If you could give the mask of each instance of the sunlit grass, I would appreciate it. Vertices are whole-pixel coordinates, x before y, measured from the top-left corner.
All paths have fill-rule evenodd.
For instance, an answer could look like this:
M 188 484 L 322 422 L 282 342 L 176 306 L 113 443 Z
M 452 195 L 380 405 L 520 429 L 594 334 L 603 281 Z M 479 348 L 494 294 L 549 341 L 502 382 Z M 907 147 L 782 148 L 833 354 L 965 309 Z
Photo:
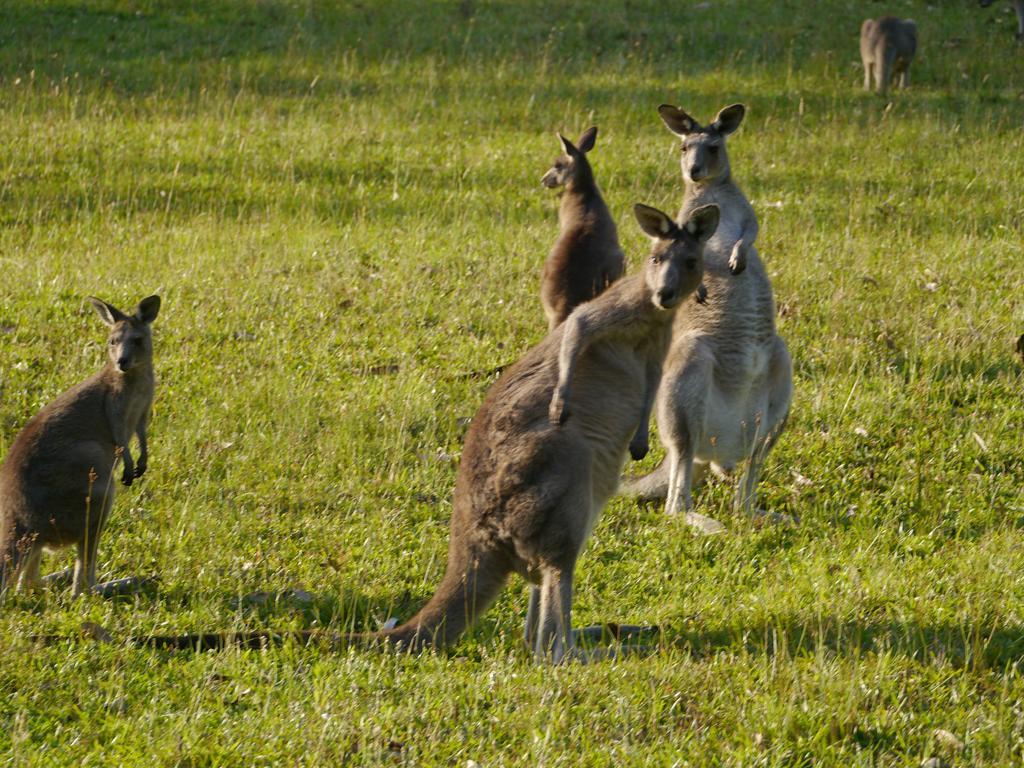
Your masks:
M 154 764 L 547 765 L 913 765 L 942 752 L 933 732 L 948 729 L 967 745 L 957 764 L 1008 765 L 1023 759 L 1024 467 L 1020 363 L 1012 347 L 1022 328 L 1024 82 L 1007 3 L 980 12 L 973 3 L 742 2 L 418 3 L 33 2 L 4 6 L 0 50 L 0 452 L 36 409 L 101 365 L 103 329 L 83 300 L 90 293 L 122 306 L 159 291 L 165 306 L 154 328 L 158 385 L 149 474 L 119 496 L 100 551 L 102 577 L 159 574 L 158 594 L 127 602 L 75 601 L 60 590 L 5 602 L 0 617 L 0 744 L 15 765 Z M 538 180 L 558 151 L 553 131 L 601 127 L 592 162 L 634 267 L 648 246 L 628 213 L 637 200 L 674 210 L 681 197 L 677 150 L 654 110 L 668 100 L 707 120 L 724 104 L 743 100 L 750 115 L 729 144 L 734 172 L 761 217 L 760 251 L 775 282 L 780 330 L 793 352 L 797 393 L 788 427 L 765 470 L 763 505 L 801 518 L 797 530 L 758 529 L 728 512 L 729 488 L 707 487 L 697 503 L 729 524 L 729 535 L 704 541 L 656 508 L 613 501 L 578 566 L 575 620 L 658 623 L 663 648 L 648 659 L 555 669 L 536 668 L 518 642 L 526 595 L 516 581 L 472 635 L 451 652 L 412 658 L 287 646 L 262 652 L 170 655 L 87 641 L 36 649 L 24 637 L 43 632 L 76 635 L 85 620 L 125 634 L 248 627 L 363 628 L 412 612 L 430 593 L 444 566 L 450 496 L 464 431 L 497 369 L 543 337 L 539 268 L 556 234 L 555 201 Z M 909 90 L 886 101 L 862 92 L 855 35 L 864 14 L 914 16 L 923 40 Z M 315 595 L 313 604 L 239 608 L 242 595 L 298 587 Z M 46 559 L 46 570 L 65 566 L 65 553 Z

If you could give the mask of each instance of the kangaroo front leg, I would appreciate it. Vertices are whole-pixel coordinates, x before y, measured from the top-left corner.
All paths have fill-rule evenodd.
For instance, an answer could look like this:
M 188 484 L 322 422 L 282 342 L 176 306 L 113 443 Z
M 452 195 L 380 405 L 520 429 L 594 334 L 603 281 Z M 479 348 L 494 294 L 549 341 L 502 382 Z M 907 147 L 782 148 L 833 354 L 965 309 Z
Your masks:
M 644 458 L 649 450 L 649 426 L 651 414 L 661 376 L 661 365 L 659 361 L 653 358 L 647 362 L 645 374 L 645 385 L 644 400 L 638 426 L 629 446 L 630 455 L 635 461 Z
M 145 472 L 148 466 L 148 442 L 147 438 L 148 414 L 146 414 L 140 421 L 135 433 L 139 442 L 139 457 L 135 464 L 133 476 L 137 478 L 142 476 Z

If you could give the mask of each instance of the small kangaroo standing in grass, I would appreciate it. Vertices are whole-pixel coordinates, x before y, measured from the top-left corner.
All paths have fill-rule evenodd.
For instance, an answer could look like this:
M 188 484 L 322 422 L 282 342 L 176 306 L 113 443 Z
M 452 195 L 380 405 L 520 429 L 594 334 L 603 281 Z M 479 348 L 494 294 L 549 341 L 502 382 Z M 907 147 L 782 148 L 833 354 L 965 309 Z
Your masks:
M 788 414 L 792 391 L 792 367 L 787 347 L 775 331 L 775 309 L 770 281 L 753 243 L 758 230 L 756 216 L 749 202 L 732 179 L 725 139 L 738 128 L 746 112 L 742 104 L 724 107 L 709 126 L 703 127 L 678 107 L 662 104 L 658 112 L 668 128 L 682 140 L 682 173 L 686 189 L 678 220 L 685 222 L 696 208 L 712 203 L 719 205 L 721 220 L 704 253 L 707 302 L 675 317 L 671 347 L 666 357 L 657 406 L 658 431 L 668 453 L 663 464 L 651 474 L 626 483 L 624 493 L 643 498 L 667 498 L 666 509 L 671 515 L 685 509 L 687 523 L 708 534 L 724 529 L 717 520 L 693 512 L 692 487 L 700 482 L 709 464 L 719 476 L 730 473 L 738 463 L 748 459 L 747 470 L 738 487 L 734 505 L 748 514 L 754 513 L 755 489 L 762 463 L 782 429 Z
M 524 637 L 538 658 L 557 662 L 576 653 L 570 619 L 574 565 L 608 498 L 615 492 L 627 452 L 638 459 L 648 451 L 648 420 L 676 311 L 701 283 L 704 245 L 718 226 L 718 207 L 711 205 L 692 210 L 681 227 L 660 211 L 637 205 L 636 218 L 655 243 L 643 274 L 620 280 L 595 299 L 578 307 L 538 345 L 530 350 L 492 386 L 467 432 L 454 493 L 447 566 L 436 593 L 416 615 L 400 626 L 373 633 L 338 636 L 309 631 L 285 635 L 304 641 L 322 640 L 335 646 L 393 644 L 405 652 L 454 642 L 496 598 L 511 573 L 518 573 L 532 584 Z M 230 644 L 257 647 L 280 636 L 253 631 L 241 634 L 215 633 L 137 638 L 132 642 L 159 647 L 207 649 Z
M 13 577 L 16 588 L 37 587 L 42 551 L 75 544 L 77 552 L 72 585 L 75 596 L 95 586 L 96 550 L 115 496 L 113 473 L 118 454 L 122 462 L 121 482 L 128 487 L 146 471 L 148 459 L 147 427 L 154 391 L 151 327 L 160 309 L 160 298 L 153 295 L 141 301 L 132 317 L 105 302 L 90 296 L 90 301 L 109 328 L 108 361 L 101 371 L 59 396 L 32 418 L 16 437 L 0 470 L 0 569 L 5 583 Z M 128 445 L 133 434 L 139 438 L 139 458 L 134 462 Z
M 551 330 L 565 319 L 576 306 L 595 297 L 624 274 L 625 259 L 617 237 L 616 226 L 595 182 L 592 168 L 586 156 L 596 143 L 597 127 L 591 127 L 582 134 L 576 146 L 562 135 L 558 135 L 564 153 L 542 177 L 541 182 L 547 188 L 564 187 L 559 207 L 560 234 L 543 267 L 541 297 Z
M 876 92 L 884 94 L 893 79 L 899 75 L 899 88 L 906 88 L 909 83 L 909 67 L 914 57 L 917 46 L 917 25 L 912 19 L 901 19 L 891 16 L 884 16 L 877 19 L 865 19 L 861 27 L 860 40 L 860 50 L 864 72 L 864 90 L 870 90 L 873 74 Z
M 1013 6 L 1016 14 L 1018 25 L 1018 29 L 1016 33 L 1016 40 L 1019 42 L 1024 42 L 1024 0 L 1013 0 Z M 993 0 L 979 0 L 980 7 L 988 7 L 992 4 Z

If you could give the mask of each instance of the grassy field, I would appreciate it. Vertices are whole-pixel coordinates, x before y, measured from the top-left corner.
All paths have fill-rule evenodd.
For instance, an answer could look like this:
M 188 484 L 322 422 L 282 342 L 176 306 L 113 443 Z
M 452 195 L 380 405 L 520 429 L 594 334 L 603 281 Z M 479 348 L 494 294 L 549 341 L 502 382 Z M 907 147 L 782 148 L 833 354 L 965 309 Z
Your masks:
M 159 590 L 130 600 L 72 599 L 65 590 L 7 599 L 0 609 L 0 750 L 5 765 L 559 765 L 910 766 L 936 755 L 957 765 L 1002 766 L 1024 761 L 1024 379 L 1012 345 L 1024 326 L 1024 50 L 1014 45 L 1009 4 L 776 0 L 523 2 L 214 2 L 0 0 L 0 454 L 34 411 L 102 364 L 105 331 L 83 298 L 94 293 L 125 309 L 153 291 L 165 300 L 154 330 L 158 382 L 148 476 L 120 494 L 100 552 L 100 578 L 158 574 Z M 500 367 L 543 337 L 539 268 L 557 233 L 556 201 L 538 182 L 558 150 L 553 131 L 601 127 L 592 162 L 634 269 L 648 247 L 629 211 L 637 200 L 675 211 L 682 196 L 676 147 L 654 110 L 667 100 L 706 120 L 722 105 L 743 100 L 749 117 L 730 143 L 733 170 L 761 218 L 760 250 L 775 284 L 780 330 L 793 352 L 797 388 L 789 425 L 765 468 L 763 506 L 800 517 L 797 529 L 758 528 L 729 512 L 730 487 L 716 483 L 698 494 L 699 510 L 726 521 L 728 534 L 704 540 L 657 508 L 615 499 L 608 507 L 578 567 L 575 621 L 657 623 L 663 628 L 660 651 L 646 658 L 551 669 L 534 665 L 519 640 L 527 593 L 516 580 L 471 635 L 452 651 L 408 657 L 287 645 L 262 652 L 164 653 L 81 639 L 35 648 L 26 636 L 54 632 L 78 639 L 83 621 L 99 623 L 117 636 L 202 629 L 374 628 L 388 616 L 408 616 L 431 594 L 444 566 L 450 495 L 466 425 Z M 862 92 L 856 30 L 865 15 L 914 16 L 922 39 L 910 90 L 888 100 Z M 244 594 L 306 589 L 314 600 L 247 606 Z M 68 565 L 67 552 L 47 558 L 44 571 Z

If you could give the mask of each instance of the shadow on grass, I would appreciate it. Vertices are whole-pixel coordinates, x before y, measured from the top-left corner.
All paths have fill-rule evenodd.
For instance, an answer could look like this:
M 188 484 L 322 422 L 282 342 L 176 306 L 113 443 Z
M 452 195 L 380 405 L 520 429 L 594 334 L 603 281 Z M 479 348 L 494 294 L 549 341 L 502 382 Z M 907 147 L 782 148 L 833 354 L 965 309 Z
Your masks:
M 850 621 L 824 617 L 813 622 L 802 621 L 791 617 L 780 617 L 759 625 L 695 629 L 663 628 L 662 644 L 686 649 L 696 658 L 705 658 L 721 652 L 742 652 L 758 655 L 794 657 L 826 651 L 834 656 L 856 658 L 869 653 L 882 653 L 909 658 L 919 663 L 940 660 L 959 667 L 1000 669 L 1024 661 L 1024 626 L 998 623 L 953 623 L 923 624 L 899 621 Z

